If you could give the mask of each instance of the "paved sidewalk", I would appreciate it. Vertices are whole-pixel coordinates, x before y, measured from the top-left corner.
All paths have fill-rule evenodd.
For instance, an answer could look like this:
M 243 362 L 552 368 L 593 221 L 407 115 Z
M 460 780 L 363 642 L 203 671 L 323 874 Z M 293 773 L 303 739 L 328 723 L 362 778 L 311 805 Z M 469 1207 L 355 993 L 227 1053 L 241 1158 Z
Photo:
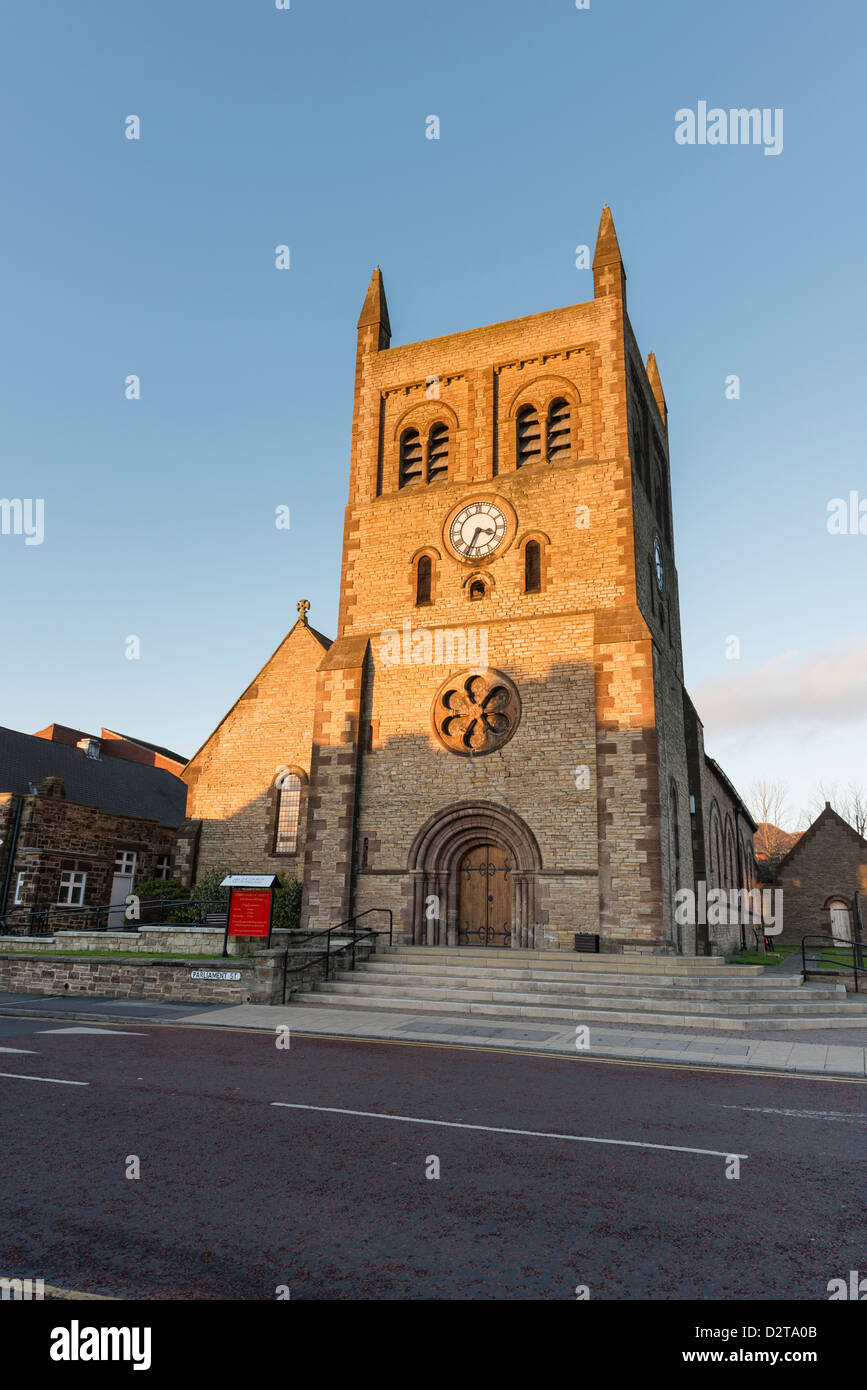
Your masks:
M 419 1015 L 371 1010 L 281 1006 L 239 1005 L 210 1011 L 206 1018 L 194 1013 L 179 1022 L 275 1031 L 282 1024 L 295 1033 L 409 1042 L 435 1042 L 540 1051 L 544 1054 L 565 1054 L 631 1060 L 652 1060 L 745 1069 L 768 1069 L 816 1076 L 859 1078 L 867 1077 L 867 1047 L 831 1043 L 794 1041 L 781 1032 L 771 1040 L 697 1035 L 693 1032 L 651 1032 L 629 1027 L 590 1026 L 588 1047 L 576 1048 L 575 1025 L 565 1026 L 557 1022 L 524 1025 L 517 1021 L 481 1023 L 476 1016 L 469 1017 Z M 867 1042 L 867 1030 L 858 1030 Z
M 867 1074 L 867 1027 L 820 1033 L 782 1031 L 751 1038 L 739 1034 L 703 1036 L 692 1030 L 590 1025 L 587 1048 L 576 1048 L 575 1024 L 564 1025 L 556 1021 L 525 1025 L 516 1020 L 481 1022 L 477 1016 L 438 1015 L 308 1006 L 231 1005 L 129 1000 L 88 996 L 41 996 L 0 993 L 0 1017 L 42 1017 L 104 1024 L 137 1023 L 249 1029 L 273 1033 L 282 1024 L 297 1034 L 407 1042 L 425 1042 L 536 1051 L 544 1055 L 574 1055 L 626 1060 L 654 1060 L 696 1066 L 780 1071 L 817 1077 L 864 1078 Z

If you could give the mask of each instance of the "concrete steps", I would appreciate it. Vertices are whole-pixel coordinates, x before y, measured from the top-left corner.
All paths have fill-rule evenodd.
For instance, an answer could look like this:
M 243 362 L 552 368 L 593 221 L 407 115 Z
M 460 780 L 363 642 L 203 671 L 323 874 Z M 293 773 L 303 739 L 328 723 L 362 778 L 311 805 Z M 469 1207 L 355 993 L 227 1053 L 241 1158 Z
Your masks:
M 580 995 L 566 985 L 558 991 L 540 984 L 521 990 L 484 987 L 480 981 L 475 986 L 463 985 L 458 989 L 447 985 L 381 984 L 366 980 L 359 981 L 348 973 L 328 982 L 327 991 L 344 996 L 362 995 L 368 999 L 409 998 L 420 1000 L 444 999 L 510 1005 L 517 1003 L 532 1007 L 615 1008 L 624 1005 L 638 1010 L 649 997 L 634 989 L 619 992 L 614 986 Z M 688 991 L 686 1002 L 678 990 L 677 997 L 651 996 L 653 1007 L 658 1011 L 677 1016 L 684 1012 L 707 1013 L 723 1012 L 728 1016 L 745 1016 L 764 1011 L 769 1004 L 777 1014 L 797 1013 L 805 1009 L 815 1012 L 828 1006 L 837 996 L 833 990 L 811 991 L 807 1001 L 793 989 L 782 998 L 777 990 L 771 1001 L 747 991 L 738 991 L 735 1001 L 730 998 L 731 991 L 726 989 L 724 999 L 699 991 Z
M 492 948 L 391 947 L 379 945 L 372 960 L 462 967 L 482 964 L 487 970 L 499 967 L 512 969 L 537 968 L 560 971 L 633 973 L 657 975 L 680 975 L 697 974 L 761 978 L 765 973 L 762 965 L 727 965 L 715 957 L 594 955 L 561 951 L 519 950 Z
M 754 992 L 752 982 L 736 977 L 732 979 L 696 975 L 671 977 L 629 975 L 624 977 L 612 972 L 597 975 L 537 970 L 514 970 L 447 967 L 437 971 L 434 967 L 379 963 L 372 959 L 363 976 L 373 985 L 387 985 L 395 981 L 424 987 L 473 986 L 481 977 L 493 988 L 508 990 L 567 992 L 592 994 L 602 992 L 610 985 L 625 995 L 644 998 L 649 992 L 670 993 L 679 999 L 705 996 L 709 988 L 724 992 L 726 998 L 751 997 Z M 801 993 L 800 976 L 771 977 L 762 983 L 763 988 L 782 998 L 789 994 L 799 997 Z M 834 986 L 829 986 L 827 992 L 834 993 Z M 353 972 L 343 972 L 351 979 Z
M 354 972 L 343 969 L 310 993 L 295 997 L 293 1002 L 311 1007 L 450 1014 L 558 1022 L 562 1024 L 596 1023 L 687 1027 L 742 1032 L 752 1029 L 833 1029 L 867 1025 L 867 998 L 848 996 L 841 985 L 805 985 L 800 975 L 766 976 L 762 966 L 729 966 L 709 958 L 584 956 L 557 952 L 468 949 L 383 947 Z

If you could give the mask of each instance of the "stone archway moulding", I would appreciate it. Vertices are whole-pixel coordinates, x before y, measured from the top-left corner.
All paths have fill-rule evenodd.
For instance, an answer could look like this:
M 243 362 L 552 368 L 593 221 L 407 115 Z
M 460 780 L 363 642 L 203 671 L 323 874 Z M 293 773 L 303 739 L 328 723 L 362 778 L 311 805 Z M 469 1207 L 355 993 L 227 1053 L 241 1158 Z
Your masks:
M 537 945 L 536 902 L 536 878 L 543 865 L 536 838 L 522 819 L 502 806 L 486 802 L 463 802 L 443 808 L 427 821 L 416 837 L 408 858 L 408 868 L 412 882 L 412 944 L 454 946 L 458 945 L 459 871 L 461 860 L 470 849 L 485 843 L 501 845 L 512 859 L 512 948 L 532 948 Z M 426 910 L 431 898 L 439 899 L 439 913 L 429 921 Z

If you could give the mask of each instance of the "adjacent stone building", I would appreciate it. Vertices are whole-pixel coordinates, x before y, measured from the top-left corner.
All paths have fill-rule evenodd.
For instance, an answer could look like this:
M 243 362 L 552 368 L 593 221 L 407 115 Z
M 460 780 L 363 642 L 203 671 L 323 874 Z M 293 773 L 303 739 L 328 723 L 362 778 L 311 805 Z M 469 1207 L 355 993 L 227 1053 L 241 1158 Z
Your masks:
M 183 774 L 191 792 L 177 857 L 190 880 L 212 865 L 303 874 L 305 923 L 324 928 L 375 907 L 391 908 L 401 939 L 415 943 L 572 949 L 576 932 L 599 938 L 602 951 L 702 953 L 731 945 L 731 933 L 675 921 L 675 892 L 705 878 L 730 888 L 753 883 L 752 823 L 736 791 L 704 751 L 701 723 L 684 689 L 665 400 L 656 361 L 640 354 L 626 311 L 625 273 L 610 211 L 605 208 L 595 251 L 593 301 L 394 348 L 381 273 L 375 270 L 359 319 L 353 424 L 337 636 L 332 644 L 306 625 L 306 613 Z
M 783 892 L 783 931 L 778 939 L 782 943 L 798 944 L 805 935 L 831 935 L 843 942 L 853 940 L 854 914 L 854 896 L 857 891 L 863 903 L 867 898 L 867 841 L 826 802 L 823 810 L 775 868 L 774 885 Z
M 83 747 L 65 738 L 54 739 L 0 728 L 0 931 L 22 933 L 66 926 L 83 926 L 88 912 L 95 925 L 106 926 L 111 903 L 122 904 L 138 881 L 172 877 L 175 834 L 184 814 L 186 787 L 172 772 L 136 757 L 103 756 L 101 739 L 82 734 Z M 113 926 L 121 924 L 123 907 L 111 917 Z

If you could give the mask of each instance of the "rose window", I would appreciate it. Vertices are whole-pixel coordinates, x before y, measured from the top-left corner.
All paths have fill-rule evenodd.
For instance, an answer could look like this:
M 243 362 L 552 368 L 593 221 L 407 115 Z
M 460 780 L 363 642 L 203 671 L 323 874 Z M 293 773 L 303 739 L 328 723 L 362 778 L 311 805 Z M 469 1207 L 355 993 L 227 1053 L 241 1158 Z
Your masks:
M 443 685 L 435 698 L 432 714 L 435 731 L 445 747 L 456 754 L 470 756 L 490 753 L 502 747 L 513 735 L 520 719 L 521 707 L 517 689 L 511 680 L 501 672 L 490 670 L 483 673 L 464 672 L 452 678 Z

